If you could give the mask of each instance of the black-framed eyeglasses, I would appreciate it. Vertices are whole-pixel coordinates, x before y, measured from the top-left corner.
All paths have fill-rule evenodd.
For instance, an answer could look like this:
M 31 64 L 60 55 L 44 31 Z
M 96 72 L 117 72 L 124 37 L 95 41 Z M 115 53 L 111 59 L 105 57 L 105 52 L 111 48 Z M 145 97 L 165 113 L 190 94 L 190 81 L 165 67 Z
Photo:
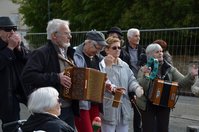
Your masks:
M 64 35 L 68 37 L 69 37 L 73 36 L 71 34 L 71 32 L 66 32 L 60 33 L 62 32 L 55 32 L 55 33 L 60 35 Z
M 93 46 L 94 46 L 96 50 L 101 51 L 105 48 L 103 47 L 97 47 L 96 44 L 93 44 Z
M 97 47 L 98 43 L 97 42 L 93 40 L 92 43 L 94 47 L 97 51 L 103 51 L 105 47 L 106 46 L 103 46 Z
M 6 32 L 8 32 L 15 31 L 13 32 L 17 31 L 17 27 L 0 27 L 0 30 L 2 30 Z
M 113 50 L 118 50 L 116 49 L 121 50 L 121 47 L 117 46 L 112 46 L 114 47 L 109 47 Z

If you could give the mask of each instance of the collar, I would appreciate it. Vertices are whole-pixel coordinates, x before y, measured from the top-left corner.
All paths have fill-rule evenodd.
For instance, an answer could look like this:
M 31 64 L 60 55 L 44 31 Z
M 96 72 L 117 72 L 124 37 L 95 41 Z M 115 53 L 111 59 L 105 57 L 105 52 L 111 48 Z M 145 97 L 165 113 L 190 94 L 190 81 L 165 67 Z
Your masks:
M 118 59 L 118 63 L 116 64 L 112 64 L 115 66 L 121 66 L 122 68 L 122 61 L 119 57 Z M 101 61 L 101 64 L 104 69 L 106 66 L 104 59 Z
M 47 112 L 43 112 L 43 114 L 48 114 L 58 118 L 58 116 L 54 114 Z
M 129 45 L 131 44 L 128 45 L 129 49 L 138 50 L 138 45 L 134 48 Z

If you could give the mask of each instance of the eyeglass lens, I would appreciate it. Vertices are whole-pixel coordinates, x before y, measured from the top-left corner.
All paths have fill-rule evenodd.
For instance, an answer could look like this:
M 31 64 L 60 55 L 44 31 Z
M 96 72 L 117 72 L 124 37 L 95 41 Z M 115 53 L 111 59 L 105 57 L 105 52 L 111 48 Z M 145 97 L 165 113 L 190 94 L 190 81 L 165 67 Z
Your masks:
M 119 49 L 117 50 L 121 50 L 121 47 L 120 47 L 115 46 L 111 47 L 111 49 L 115 50 Z
M 100 51 L 103 50 L 103 47 L 97 47 L 96 44 L 94 44 L 92 45 L 96 48 L 95 49 Z

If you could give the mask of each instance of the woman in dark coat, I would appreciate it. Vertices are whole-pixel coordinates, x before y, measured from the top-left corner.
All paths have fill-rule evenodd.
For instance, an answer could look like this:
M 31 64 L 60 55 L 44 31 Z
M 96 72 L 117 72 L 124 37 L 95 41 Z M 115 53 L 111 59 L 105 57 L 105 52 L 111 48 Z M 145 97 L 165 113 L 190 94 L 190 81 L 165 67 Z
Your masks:
M 61 104 L 58 95 L 59 97 L 59 94 L 57 90 L 55 88 L 51 87 L 44 87 L 38 89 L 32 93 L 31 94 L 28 101 L 28 108 L 31 113 L 31 115 L 21 128 L 23 132 L 31 132 L 40 130 L 48 132 L 74 132 L 73 128 L 59 118 L 57 117 L 60 115 L 61 107 L 60 109 Z

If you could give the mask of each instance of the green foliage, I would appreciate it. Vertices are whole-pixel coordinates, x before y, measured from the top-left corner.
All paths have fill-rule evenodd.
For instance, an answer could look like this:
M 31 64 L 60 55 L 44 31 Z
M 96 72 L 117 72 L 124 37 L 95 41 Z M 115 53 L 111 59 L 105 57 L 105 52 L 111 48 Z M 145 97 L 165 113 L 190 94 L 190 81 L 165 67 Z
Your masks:
M 30 32 L 45 32 L 46 30 L 46 28 L 49 17 L 52 18 L 56 17 L 61 17 L 60 12 L 62 12 L 61 4 L 62 0 L 50 0 L 51 2 L 48 9 L 48 1 L 49 0 L 18 0 L 13 0 L 13 2 L 20 4 L 20 7 L 19 11 L 22 15 L 24 23 L 30 28 Z M 50 11 L 48 10 L 49 8 L 50 10 Z
M 124 24 L 125 22 L 125 28 L 132 27 L 136 27 L 140 29 L 161 28 L 166 28 L 183 27 L 198 26 L 198 22 L 199 22 L 198 16 L 199 8 L 196 8 L 199 6 L 199 2 L 198 1 L 188 0 L 164 0 L 166 1 L 153 0 L 149 1 L 145 0 L 137 0 L 130 9 L 126 12 L 125 13 L 122 18 L 122 22 L 119 24 Z
M 20 4 L 20 12 L 23 16 L 23 19 L 26 25 L 30 28 L 30 32 L 45 32 L 48 20 L 54 18 L 58 18 L 62 19 L 69 20 L 71 24 L 70 27 L 72 31 L 85 31 L 93 29 L 104 31 L 109 29 L 113 26 L 118 26 L 122 29 L 128 29 L 132 27 L 142 29 L 165 28 L 188 27 L 193 27 L 199 26 L 199 0 L 166 0 L 162 1 L 158 0 L 98 0 L 11 0 L 14 2 Z M 50 3 L 50 5 L 47 4 Z
M 198 26 L 199 21 L 198 17 L 199 9 L 199 0 L 166 0 L 162 1 L 158 0 L 120 0 L 116 1 L 110 0 L 51 0 L 11 0 L 14 2 L 20 4 L 20 12 L 23 16 L 24 21 L 30 28 L 30 32 L 45 32 L 46 25 L 49 19 L 55 18 L 68 19 L 71 23 L 71 27 L 72 31 L 78 31 L 94 29 L 101 30 L 106 30 L 113 26 L 118 26 L 123 29 L 127 29 L 130 27 L 136 27 L 140 29 L 159 28 L 185 27 Z M 51 4 L 48 6 L 48 2 Z

